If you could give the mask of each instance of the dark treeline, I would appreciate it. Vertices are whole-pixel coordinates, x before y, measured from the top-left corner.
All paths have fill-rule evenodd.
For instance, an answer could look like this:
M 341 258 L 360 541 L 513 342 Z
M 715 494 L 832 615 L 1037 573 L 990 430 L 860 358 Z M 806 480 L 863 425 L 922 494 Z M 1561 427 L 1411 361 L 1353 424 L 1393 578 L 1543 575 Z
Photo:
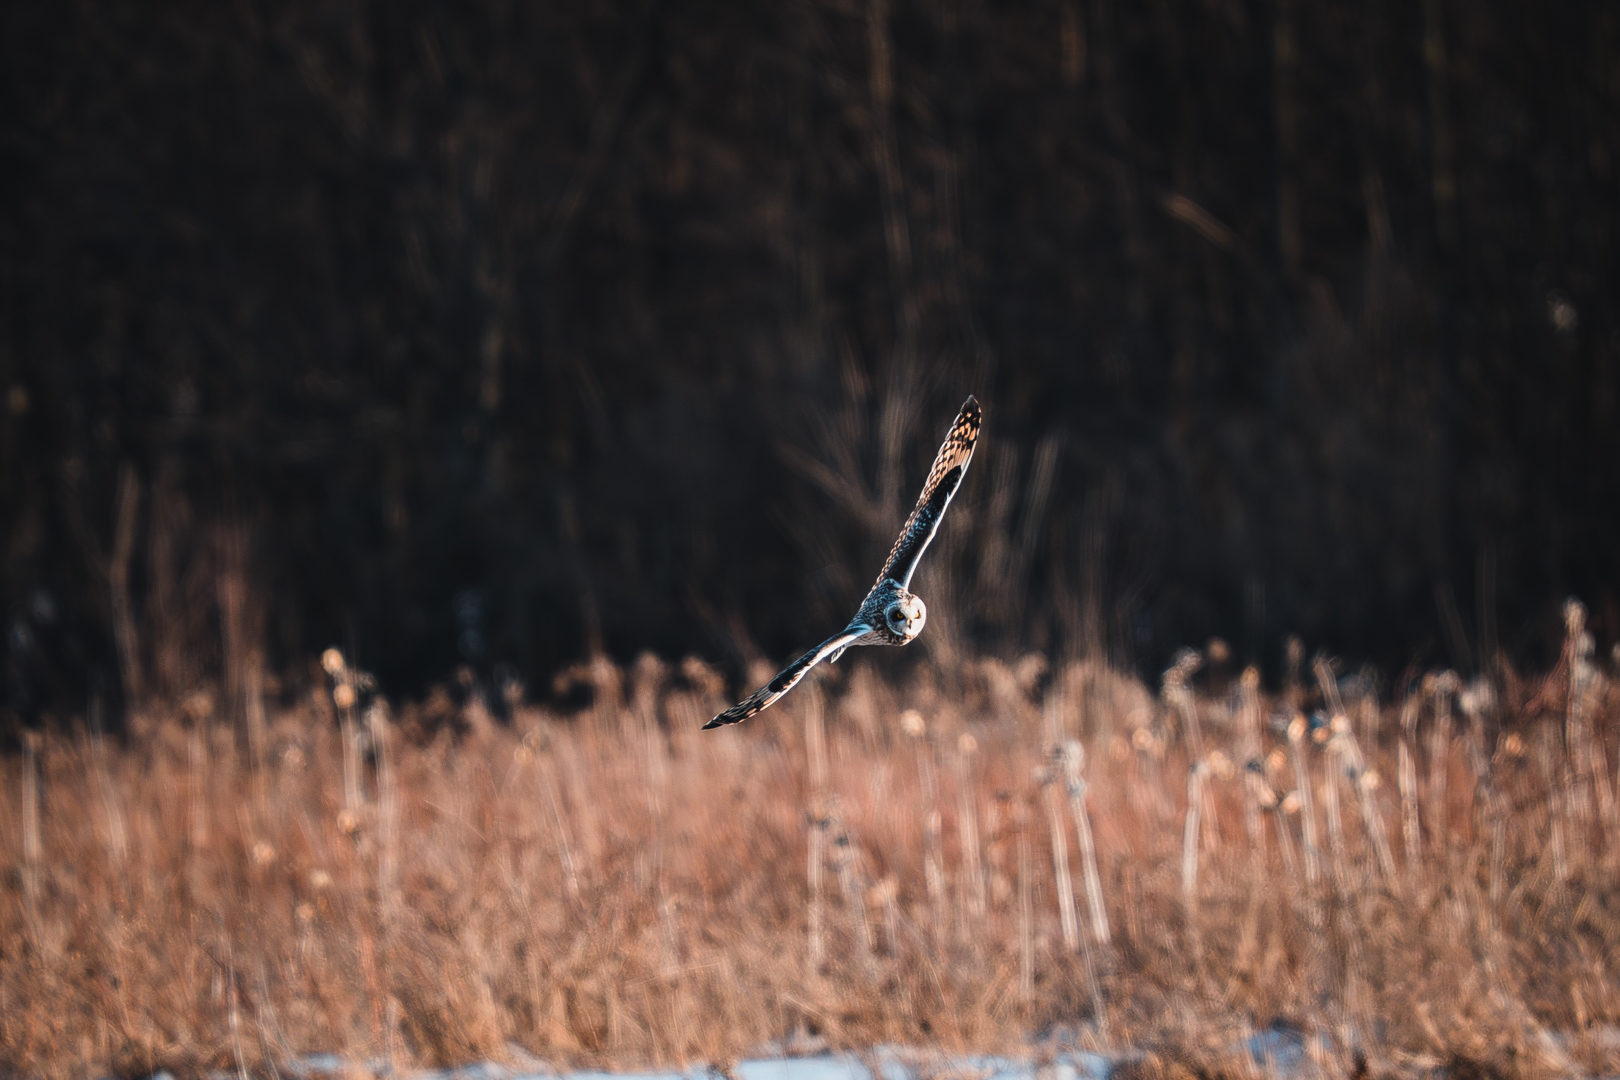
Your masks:
M 543 687 L 557 669 L 592 652 L 782 658 L 842 625 L 875 572 L 953 411 L 970 390 L 986 405 L 986 439 L 918 586 L 932 613 L 923 651 L 1105 648 L 1143 667 L 1218 633 L 1275 676 L 1286 634 L 1350 657 L 1469 666 L 1496 648 L 1543 662 L 1561 598 L 1583 595 L 1603 636 L 1620 625 L 1616 215 L 1620 143 L 1620 11 L 1609 4 L 1482 0 L 1089 0 L 1003 5 L 964 0 L 464 2 L 112 3 L 8 4 L 0 24 L 0 589 L 8 723 L 299 667 L 333 643 L 406 694 L 466 663 Z

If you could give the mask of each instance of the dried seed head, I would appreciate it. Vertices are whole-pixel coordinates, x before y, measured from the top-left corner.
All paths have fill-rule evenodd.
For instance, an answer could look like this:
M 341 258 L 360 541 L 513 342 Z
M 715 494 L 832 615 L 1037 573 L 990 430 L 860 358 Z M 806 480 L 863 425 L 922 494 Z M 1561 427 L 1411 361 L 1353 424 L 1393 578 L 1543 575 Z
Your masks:
M 1241 678 L 1241 682 L 1244 688 L 1252 691 L 1258 689 L 1260 684 L 1260 675 L 1256 666 L 1250 665 L 1244 669 Z
M 1171 667 L 1164 672 L 1162 678 L 1162 686 L 1166 689 L 1181 687 L 1203 664 L 1203 657 L 1196 649 L 1182 648 L 1173 658 Z
M 1236 769 L 1229 757 L 1218 749 L 1211 752 L 1209 756 L 1209 765 L 1214 775 L 1221 779 L 1230 779 L 1235 775 Z
M 902 729 L 906 734 L 914 738 L 920 738 L 925 734 L 926 725 L 921 713 L 914 709 L 908 709 L 901 714 L 900 721 Z
M 1563 612 L 1567 633 L 1572 638 L 1578 636 L 1584 629 L 1586 618 L 1586 611 L 1584 605 L 1577 599 L 1571 597 L 1564 603 Z
M 344 670 L 345 662 L 342 653 L 334 647 L 326 650 L 322 653 L 321 662 L 323 669 L 331 676 L 335 677 Z
M 971 755 L 976 752 L 978 746 L 976 738 L 970 733 L 964 732 L 958 737 L 958 748 L 960 753 L 964 755 Z
M 1298 813 L 1300 809 L 1302 802 L 1301 798 L 1297 790 L 1288 792 L 1284 797 L 1281 804 L 1284 813 L 1291 815 Z
M 213 698 L 206 690 L 198 690 L 186 696 L 182 704 L 182 708 L 186 715 L 195 723 L 200 723 L 206 720 L 213 714 Z
M 1476 678 L 1464 688 L 1459 698 L 1459 703 L 1465 714 L 1471 717 L 1476 717 L 1483 714 L 1494 706 L 1495 694 L 1491 685 L 1485 678 Z
M 1065 766 L 1077 774 L 1085 768 L 1086 760 L 1086 753 L 1084 747 L 1078 740 L 1071 739 L 1064 742 L 1061 748 L 1061 753 Z
M 336 821 L 339 830 L 345 835 L 353 837 L 359 830 L 359 822 L 358 817 L 352 810 L 345 808 L 338 813 Z
M 991 896 L 995 903 L 1000 904 L 1007 902 L 1011 897 L 1013 892 L 1012 885 L 1005 875 L 997 871 L 992 871 L 989 884 Z
M 252 857 L 255 864 L 261 867 L 267 866 L 273 862 L 276 854 L 274 848 L 268 843 L 264 841 L 259 841 L 254 844 L 252 851 Z
M 1576 639 L 1576 655 L 1584 660 L 1590 660 L 1595 653 L 1595 643 L 1591 634 L 1583 631 Z
M 316 869 L 309 874 L 309 883 L 312 888 L 318 891 L 324 890 L 332 885 L 332 878 L 327 872 L 321 869 Z
M 898 882 L 894 875 L 887 875 L 871 887 L 867 893 L 867 902 L 873 906 L 883 906 L 893 901 L 898 893 Z
M 350 709 L 356 704 L 357 696 L 353 687 L 346 682 L 338 684 L 333 691 L 333 702 L 341 709 Z
M 1302 715 L 1296 714 L 1289 724 L 1287 730 L 1289 740 L 1296 743 L 1303 739 L 1307 729 L 1307 724 L 1305 719 Z

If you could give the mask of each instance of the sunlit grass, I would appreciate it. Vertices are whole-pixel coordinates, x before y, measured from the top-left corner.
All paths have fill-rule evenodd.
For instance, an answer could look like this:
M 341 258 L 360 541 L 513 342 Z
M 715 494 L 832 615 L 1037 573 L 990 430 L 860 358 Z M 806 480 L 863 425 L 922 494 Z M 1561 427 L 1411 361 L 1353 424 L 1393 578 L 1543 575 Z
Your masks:
M 474 697 L 435 730 L 416 708 L 369 710 L 343 674 L 296 706 L 236 730 L 203 698 L 144 714 L 123 742 L 63 730 L 32 739 L 8 759 L 0 815 L 0 1056 L 10 1071 L 59 1077 L 265 1067 L 314 1050 L 402 1068 L 532 1054 L 561 1063 L 726 1063 L 783 1037 L 855 1048 L 893 1041 L 950 1048 L 1031 1049 L 1063 1037 L 1095 1051 L 1148 1048 L 1162 1059 L 1239 1072 L 1237 1040 L 1279 1018 L 1321 1037 L 1330 1069 L 1405 1072 L 1457 1060 L 1525 1077 L 1617 1067 L 1620 823 L 1610 769 L 1615 704 L 1576 627 L 1564 662 L 1543 681 L 1425 679 L 1401 702 L 1342 695 L 1331 673 L 1269 697 L 1252 680 L 1176 667 L 1158 692 L 1098 664 L 979 660 L 945 678 L 926 670 L 893 686 L 872 666 L 833 670 L 738 729 L 698 730 L 728 700 L 721 679 L 697 661 L 580 668 L 593 703 L 575 716 L 519 705 L 510 724 L 495 723 Z

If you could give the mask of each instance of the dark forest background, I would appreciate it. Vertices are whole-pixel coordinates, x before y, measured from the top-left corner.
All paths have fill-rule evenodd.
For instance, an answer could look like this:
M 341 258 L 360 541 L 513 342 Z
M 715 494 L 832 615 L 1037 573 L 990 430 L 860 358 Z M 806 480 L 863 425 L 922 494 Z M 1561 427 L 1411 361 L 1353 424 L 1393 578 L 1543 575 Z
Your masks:
M 1470 667 L 1501 648 L 1531 664 L 1552 658 L 1560 600 L 1579 593 L 1603 638 L 1620 626 L 1616 212 L 1620 209 L 1620 8 L 1514 0 L 1086 0 L 1017 4 L 891 0 L 463 2 L 111 3 L 6 4 L 0 21 L 0 558 L 7 723 L 306 666 L 332 643 L 407 695 L 467 664 L 483 678 L 521 678 L 542 694 L 553 673 L 586 655 L 703 654 L 733 673 L 760 654 L 778 660 L 841 627 L 869 583 L 958 404 L 973 391 L 988 421 L 973 470 L 918 581 L 932 616 L 917 653 L 1103 650 L 1144 671 L 1217 633 L 1275 677 L 1287 634 L 1349 657 Z

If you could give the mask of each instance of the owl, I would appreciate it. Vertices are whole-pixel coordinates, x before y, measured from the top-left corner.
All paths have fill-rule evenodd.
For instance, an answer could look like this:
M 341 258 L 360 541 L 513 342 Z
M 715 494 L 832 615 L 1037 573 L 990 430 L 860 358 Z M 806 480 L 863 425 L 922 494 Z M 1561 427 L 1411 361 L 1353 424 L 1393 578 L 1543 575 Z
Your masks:
M 922 600 L 907 588 L 922 554 L 932 540 L 970 462 L 981 426 L 982 414 L 976 399 L 970 395 L 963 405 L 933 463 L 918 502 L 908 518 L 877 579 L 850 623 L 840 632 L 798 658 L 748 698 L 714 717 L 703 729 L 741 722 L 764 710 L 793 688 L 812 667 L 823 661 L 835 662 L 850 645 L 906 645 L 921 633 L 926 619 L 926 608 Z

